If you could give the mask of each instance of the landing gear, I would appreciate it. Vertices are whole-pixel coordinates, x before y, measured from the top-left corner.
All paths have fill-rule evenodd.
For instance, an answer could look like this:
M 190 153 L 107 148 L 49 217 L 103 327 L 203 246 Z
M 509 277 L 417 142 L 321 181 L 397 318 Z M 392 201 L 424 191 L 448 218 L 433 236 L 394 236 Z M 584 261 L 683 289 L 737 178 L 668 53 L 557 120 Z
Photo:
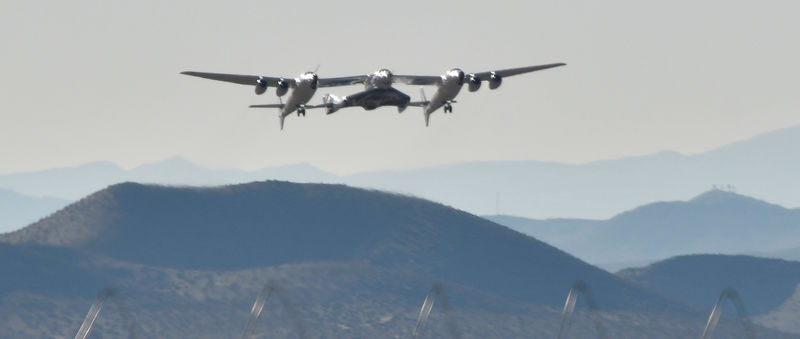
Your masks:
M 304 116 L 306 115 L 306 111 L 305 107 L 299 107 L 297 111 L 297 115 L 300 116 Z
M 445 113 L 451 113 L 453 112 L 453 108 L 451 104 L 449 103 L 445 103 L 443 107 L 444 114 Z

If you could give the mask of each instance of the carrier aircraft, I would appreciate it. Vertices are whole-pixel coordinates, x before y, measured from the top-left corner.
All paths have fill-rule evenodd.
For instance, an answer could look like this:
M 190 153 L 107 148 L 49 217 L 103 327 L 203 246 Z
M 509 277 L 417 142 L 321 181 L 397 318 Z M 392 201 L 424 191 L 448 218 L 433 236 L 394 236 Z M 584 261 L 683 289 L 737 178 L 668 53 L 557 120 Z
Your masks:
M 356 106 L 371 110 L 384 106 L 396 106 L 399 112 L 403 112 L 408 106 L 422 107 L 426 125 L 428 127 L 430 114 L 442 107 L 445 113 L 452 112 L 454 100 L 466 82 L 470 92 L 478 91 L 483 81 L 488 82 L 489 89 L 496 89 L 502 84 L 503 78 L 515 75 L 562 66 L 564 63 L 549 64 L 466 74 L 462 69 L 455 68 L 440 76 L 395 75 L 388 69 L 382 69 L 367 75 L 349 76 L 333 78 L 319 78 L 315 72 L 307 72 L 294 79 L 253 75 L 244 75 L 187 71 L 180 74 L 234 83 L 255 86 L 255 94 L 263 94 L 269 86 L 276 87 L 276 94 L 279 98 L 291 91 L 286 103 L 255 105 L 249 106 L 256 108 L 280 108 L 280 125 L 283 130 L 285 117 L 295 111 L 304 116 L 307 108 L 327 108 L 327 114 L 331 114 L 342 108 Z M 363 84 L 365 89 L 360 92 L 342 97 L 327 93 L 323 98 L 323 103 L 318 105 L 307 104 L 319 87 L 328 87 L 352 85 Z M 430 100 L 426 99 L 423 91 L 421 101 L 412 101 L 409 96 L 393 87 L 394 82 L 410 85 L 432 85 L 438 87 Z

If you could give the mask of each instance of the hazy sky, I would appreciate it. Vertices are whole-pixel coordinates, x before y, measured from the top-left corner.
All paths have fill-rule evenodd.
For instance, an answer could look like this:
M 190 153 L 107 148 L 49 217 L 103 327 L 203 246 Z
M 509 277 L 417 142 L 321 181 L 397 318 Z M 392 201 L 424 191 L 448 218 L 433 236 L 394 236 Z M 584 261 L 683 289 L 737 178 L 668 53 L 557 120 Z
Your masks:
M 666 148 L 692 154 L 763 132 L 800 123 L 800 46 L 797 42 L 799 2 L 793 1 L 514 1 L 510 2 L 348 1 L 309 2 L 297 1 L 231 1 L 0 1 L 0 40 L 3 44 L 0 89 L 0 174 L 107 160 L 129 167 L 178 155 L 211 167 L 254 168 L 304 162 L 338 173 L 425 166 L 462 161 L 529 159 L 575 163 L 655 152 Z M 440 74 L 455 66 L 471 72 L 552 62 L 568 62 L 566 67 L 506 79 L 498 91 L 461 92 L 453 115 L 433 114 L 430 128 L 425 128 L 421 111 L 412 107 L 400 116 L 393 107 L 376 110 L 346 109 L 326 117 L 322 111 L 309 111 L 307 118 L 287 117 L 286 129 L 280 132 L 276 110 L 246 108 L 249 104 L 278 102 L 273 89 L 257 97 L 252 88 L 179 75 L 184 70 L 294 76 L 318 66 L 321 77 L 365 74 L 386 66 L 399 74 Z M 362 90 L 358 86 L 330 89 L 341 96 Z M 398 86 L 416 99 L 419 88 Z M 320 89 L 312 102 L 316 104 L 328 89 Z

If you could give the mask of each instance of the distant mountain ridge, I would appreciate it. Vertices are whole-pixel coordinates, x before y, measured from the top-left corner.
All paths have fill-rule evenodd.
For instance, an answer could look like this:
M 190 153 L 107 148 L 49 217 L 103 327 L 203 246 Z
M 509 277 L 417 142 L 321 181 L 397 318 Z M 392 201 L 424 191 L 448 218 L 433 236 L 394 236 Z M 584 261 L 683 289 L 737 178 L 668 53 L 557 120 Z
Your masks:
M 208 170 L 177 157 L 127 170 L 105 161 L 76 167 L 28 173 L 0 175 L 0 187 L 35 196 L 49 196 L 73 200 L 112 184 L 127 181 L 179 185 L 210 185 L 231 184 L 270 179 L 304 182 L 342 183 L 350 185 L 405 193 L 444 203 L 477 214 L 500 213 L 535 218 L 569 217 L 574 218 L 607 218 L 640 205 L 660 201 L 685 200 L 716 185 L 734 185 L 738 192 L 791 207 L 800 207 L 800 183 L 794 174 L 800 171 L 800 125 L 767 133 L 699 154 L 688 155 L 667 151 L 647 155 L 592 162 L 578 165 L 532 161 L 471 162 L 409 170 L 368 172 L 338 176 L 305 164 L 268 168 L 259 171 L 225 170 Z
M 564 219 L 536 220 L 505 216 L 486 216 L 491 220 L 542 240 L 595 264 L 649 260 L 658 260 L 678 255 L 706 253 L 738 254 L 771 252 L 800 245 L 800 209 L 789 209 L 735 193 L 719 190 L 711 190 L 688 201 L 662 202 L 650 204 L 622 213 L 608 220 L 582 220 Z
M 18 229 L 50 214 L 67 205 L 68 201 L 60 199 L 47 197 L 30 197 L 8 190 L 0 189 L 0 234 L 6 232 Z
M 800 206 L 800 181 L 796 180 L 796 173 L 800 173 L 800 125 L 763 134 L 699 154 L 685 155 L 669 150 L 648 155 L 593 162 L 577 165 L 531 161 L 517 161 L 466 163 L 404 171 L 381 171 L 357 174 L 348 178 L 347 184 L 408 193 L 449 204 L 476 214 L 507 214 L 540 219 L 561 217 L 603 219 L 647 203 L 688 199 L 716 185 L 734 185 L 737 192 L 790 207 Z
M 34 172 L 0 175 L 0 187 L 14 190 L 27 195 L 40 196 L 52 196 L 70 200 L 76 200 L 110 185 L 122 182 L 133 181 L 144 183 L 182 185 L 218 185 L 272 179 L 278 180 L 291 178 L 301 182 L 315 182 L 330 181 L 334 176 L 311 166 L 302 164 L 275 167 L 254 171 L 247 171 L 235 169 L 209 169 L 201 167 L 181 157 L 176 156 L 159 162 L 145 164 L 129 170 L 124 169 L 110 162 L 95 162 L 73 167 L 52 169 Z

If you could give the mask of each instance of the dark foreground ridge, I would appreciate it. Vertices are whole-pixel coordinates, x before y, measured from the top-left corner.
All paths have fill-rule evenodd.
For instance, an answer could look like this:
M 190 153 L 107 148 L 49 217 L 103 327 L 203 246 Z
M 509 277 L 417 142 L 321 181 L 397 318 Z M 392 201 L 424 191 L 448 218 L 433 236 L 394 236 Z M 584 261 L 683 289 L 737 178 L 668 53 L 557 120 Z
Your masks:
M 774 310 L 792 297 L 800 281 L 800 262 L 747 256 L 711 255 L 687 255 L 673 258 L 655 263 L 646 267 L 622 270 L 616 274 L 643 285 L 653 290 L 698 307 L 708 307 L 708 302 L 699 303 L 699 301 L 714 299 L 725 287 L 733 287 L 746 304 L 748 312 L 753 315 L 763 315 Z
M 153 186 L 129 183 L 115 185 L 91 195 L 22 230 L 0 236 L 0 277 L 15 276 L 10 282 L 1 284 L 0 337 L 73 336 L 100 286 L 114 286 L 127 311 L 142 324 L 138 332 L 166 337 L 231 337 L 242 329 L 255 296 L 268 281 L 282 286 L 282 295 L 294 305 L 292 315 L 301 318 L 309 337 L 366 337 L 409 336 L 424 295 L 435 281 L 447 287 L 455 318 L 464 328 L 465 337 L 526 337 L 535 332 L 554 338 L 566 294 L 575 281 L 582 280 L 590 286 L 601 311 L 608 314 L 610 337 L 672 337 L 699 330 L 705 315 L 578 260 L 549 245 L 468 213 L 422 199 L 337 185 L 307 184 L 272 181 L 211 188 Z M 277 337 L 293 337 L 281 307 L 268 303 L 261 326 L 283 333 Z M 125 336 L 112 307 L 104 326 L 100 321 L 97 331 L 110 336 Z M 573 334 L 581 337 L 592 333 L 590 322 L 577 319 Z M 431 317 L 430 332 L 446 334 L 442 320 L 436 320 L 438 310 Z M 59 283 L 31 286 L 30 282 L 44 279 Z
M 615 295 L 613 299 L 602 301 L 605 306 L 628 308 L 636 304 L 669 304 L 640 290 L 630 287 L 616 277 L 582 262 L 544 243 L 467 213 L 421 199 L 339 185 L 304 184 L 270 181 L 214 188 L 167 187 L 127 183 L 115 185 L 96 193 L 33 225 L 0 238 L 4 242 L 62 246 L 99 254 L 123 261 L 159 267 L 202 270 L 233 270 L 274 266 L 293 263 L 328 261 L 364 261 L 385 267 L 401 267 L 430 274 L 440 279 L 455 281 L 516 299 L 557 306 L 563 303 L 565 291 L 575 280 L 582 279 L 593 285 L 599 295 Z

